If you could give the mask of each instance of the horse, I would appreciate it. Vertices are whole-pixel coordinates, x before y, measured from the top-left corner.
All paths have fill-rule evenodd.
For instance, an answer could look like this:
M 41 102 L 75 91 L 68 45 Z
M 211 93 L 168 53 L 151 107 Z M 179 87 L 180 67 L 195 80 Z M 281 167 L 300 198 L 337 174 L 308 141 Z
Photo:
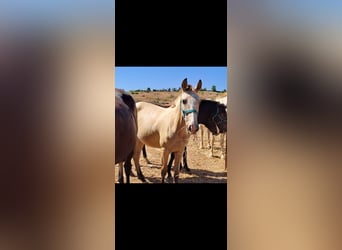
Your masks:
M 123 183 L 123 161 L 124 165 L 126 177 L 126 183 L 130 183 L 131 164 L 131 160 L 133 156 L 136 140 L 138 127 L 137 126 L 137 113 L 136 104 L 134 98 L 129 94 L 123 90 L 115 88 L 115 93 L 115 164 L 119 164 L 119 183 Z
M 209 155 L 209 157 L 214 157 L 213 151 L 214 149 L 215 138 L 215 134 L 211 133 L 209 130 L 202 126 L 200 126 L 200 149 L 203 149 L 204 147 L 203 138 L 204 138 L 203 134 L 206 129 L 207 134 L 207 138 L 208 146 L 207 148 L 211 149 Z M 224 133 L 220 133 L 220 139 L 221 155 L 221 159 L 225 158 L 225 153 L 226 155 L 224 144 L 224 139 L 226 136 L 226 130 Z M 225 110 L 227 114 L 227 96 L 223 96 L 225 97 L 216 98 L 215 100 L 225 106 Z M 211 140 L 211 144 L 210 141 L 210 135 L 212 135 Z
M 227 132 L 227 114 L 225 109 L 226 107 L 222 104 L 216 101 L 202 99 L 199 106 L 198 121 L 199 125 L 204 125 L 211 133 L 215 135 Z M 185 147 L 183 154 L 183 162 L 184 168 L 187 172 L 191 172 L 188 166 L 187 161 L 187 147 Z M 171 168 L 174 158 L 174 154 L 172 151 L 171 156 L 168 165 L 168 178 L 171 177 Z M 151 162 L 148 160 L 145 146 L 145 144 L 142 149 L 143 156 L 148 164 Z M 182 169 L 182 164 L 180 164 L 180 169 Z
M 226 157 L 226 151 L 227 139 L 225 142 L 225 137 L 227 137 L 226 131 L 225 133 L 220 134 L 220 138 L 221 154 L 221 159 L 227 158 Z M 225 105 L 226 109 L 226 113 L 227 111 L 227 95 L 225 96 L 220 98 L 216 98 L 215 100 L 224 105 Z M 212 142 L 211 153 L 211 157 L 213 157 L 213 147 L 215 140 L 215 138 L 216 137 L 212 136 Z M 226 145 L 224 147 L 224 140 Z
M 144 144 L 157 148 L 161 148 L 162 154 L 161 183 L 164 183 L 167 170 L 167 163 L 170 152 L 175 152 L 175 161 L 174 182 L 178 184 L 180 162 L 181 156 L 191 134 L 195 134 L 199 130 L 198 121 L 198 116 L 200 99 L 197 92 L 201 89 L 202 81 L 199 80 L 194 90 L 188 83 L 186 77 L 182 82 L 179 96 L 174 101 L 170 107 L 164 108 L 154 104 L 146 102 L 137 102 L 136 104 L 138 116 L 138 127 L 137 140 L 133 159 L 137 170 L 139 169 L 140 173 L 137 171 L 139 179 L 145 182 L 145 178 L 141 172 L 140 167 L 139 160 L 142 148 Z

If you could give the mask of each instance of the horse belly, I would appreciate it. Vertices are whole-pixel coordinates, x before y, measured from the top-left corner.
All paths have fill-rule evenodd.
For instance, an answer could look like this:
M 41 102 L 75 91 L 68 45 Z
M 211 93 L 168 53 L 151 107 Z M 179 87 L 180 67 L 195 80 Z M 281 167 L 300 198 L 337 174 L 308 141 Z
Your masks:
M 183 151 L 185 146 L 186 146 L 188 142 L 188 138 L 184 137 L 175 137 L 171 139 L 173 140 L 168 141 L 167 146 L 166 146 L 170 151 L 171 152 Z
M 152 133 L 154 134 L 144 135 L 138 135 L 138 139 L 142 141 L 145 145 L 147 145 L 151 147 L 160 148 L 161 146 L 159 142 L 159 139 L 160 137 L 158 133 Z
M 160 142 L 160 134 L 158 124 L 156 124 L 156 122 L 157 118 L 152 116 L 152 115 L 147 116 L 144 111 L 139 111 L 138 116 L 138 131 L 137 135 L 138 139 L 148 146 L 153 147 L 160 148 L 161 146 L 159 140 Z
M 133 116 L 129 113 L 127 113 L 121 114 L 119 111 L 117 114 L 116 112 L 115 127 L 115 163 L 118 163 L 123 161 L 127 158 L 129 154 L 134 148 L 136 141 L 136 133 L 137 131 L 135 123 Z

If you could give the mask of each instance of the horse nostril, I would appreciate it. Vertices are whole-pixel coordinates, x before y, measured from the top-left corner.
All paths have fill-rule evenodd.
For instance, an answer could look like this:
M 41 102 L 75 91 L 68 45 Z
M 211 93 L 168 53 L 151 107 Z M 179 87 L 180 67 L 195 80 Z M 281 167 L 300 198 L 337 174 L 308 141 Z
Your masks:
M 192 131 L 192 126 L 191 124 L 188 128 L 188 131 Z

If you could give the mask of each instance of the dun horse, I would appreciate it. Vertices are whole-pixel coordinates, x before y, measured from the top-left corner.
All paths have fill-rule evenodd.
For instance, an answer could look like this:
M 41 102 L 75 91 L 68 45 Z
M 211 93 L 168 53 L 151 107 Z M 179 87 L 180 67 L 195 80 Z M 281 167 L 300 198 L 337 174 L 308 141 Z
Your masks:
M 181 85 L 181 93 L 170 107 L 164 108 L 154 104 L 145 102 L 140 102 L 136 103 L 138 115 L 138 128 L 137 141 L 133 158 L 137 171 L 139 180 L 146 181 L 142 173 L 141 173 L 139 161 L 142 148 L 144 144 L 157 148 L 161 148 L 162 158 L 161 181 L 164 183 L 167 170 L 167 165 L 169 154 L 174 151 L 175 155 L 174 183 L 178 183 L 181 157 L 190 136 L 198 131 L 198 116 L 200 99 L 197 93 L 201 88 L 202 84 L 201 79 L 197 84 L 196 88 L 194 89 L 187 83 L 187 79 L 184 79 Z
M 214 135 L 216 135 L 227 132 L 227 117 L 226 106 L 216 101 L 202 99 L 200 102 L 199 108 L 198 119 L 199 126 L 203 125 Z M 188 172 L 190 172 L 187 162 L 187 150 L 186 146 L 183 155 L 183 163 L 184 169 Z M 168 166 L 168 177 L 171 177 L 171 168 L 174 158 L 174 153 L 171 153 L 171 157 Z M 150 163 L 149 159 L 148 161 L 145 145 L 142 150 L 143 156 L 148 164 Z M 180 164 L 180 169 L 182 169 L 182 164 Z
M 203 125 L 214 135 L 221 135 L 226 134 L 227 130 L 227 117 L 226 106 L 219 102 L 208 100 L 201 100 L 198 119 L 199 124 Z M 183 159 L 184 167 L 186 171 L 191 172 L 187 164 L 187 150 L 185 146 L 185 150 L 183 154 Z M 170 160 L 168 164 L 168 176 L 171 176 L 171 169 L 172 163 L 174 159 L 174 155 L 172 152 Z

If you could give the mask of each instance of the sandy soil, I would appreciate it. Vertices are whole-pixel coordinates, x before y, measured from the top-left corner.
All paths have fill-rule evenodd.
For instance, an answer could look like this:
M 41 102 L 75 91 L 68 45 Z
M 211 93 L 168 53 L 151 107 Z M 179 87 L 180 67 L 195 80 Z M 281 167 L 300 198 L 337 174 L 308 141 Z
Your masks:
M 199 149 L 200 141 L 200 133 L 197 133 L 197 135 L 191 136 L 187 148 L 187 155 L 188 165 L 191 170 L 190 174 L 182 169 L 179 178 L 179 183 L 227 183 L 227 170 L 225 170 L 226 159 L 221 159 L 221 151 L 219 137 L 215 138 L 214 151 L 214 157 L 209 157 L 210 149 Z M 147 146 L 146 149 L 148 158 L 153 164 L 147 164 L 141 154 L 140 161 L 141 169 L 146 179 L 147 183 L 161 183 L 161 156 L 160 149 Z M 149 93 L 143 92 L 141 93 L 134 93 L 132 94 L 136 101 L 142 101 L 142 100 L 160 104 L 167 105 L 177 97 L 178 93 L 176 92 L 151 92 Z M 223 96 L 227 93 L 201 92 L 199 94 L 201 98 L 209 99 L 213 99 L 217 97 Z M 131 178 L 131 183 L 143 183 L 136 176 L 135 167 L 133 163 L 132 171 L 135 176 Z M 118 167 L 115 167 L 115 177 L 117 183 L 118 175 Z M 207 137 L 205 134 L 204 139 L 204 146 L 207 147 Z
M 199 144 L 200 138 L 198 134 L 197 139 L 193 135 L 190 139 L 187 150 L 188 165 L 191 171 L 191 175 L 182 169 L 179 179 L 179 183 L 227 183 L 227 172 L 225 169 L 225 159 L 220 159 L 221 151 L 219 143 L 219 137 L 215 140 L 214 151 L 214 157 L 209 157 L 210 149 L 199 149 Z M 161 183 L 161 156 L 160 149 L 146 146 L 146 149 L 148 158 L 152 164 L 147 164 L 141 154 L 140 161 L 141 169 L 146 179 L 147 183 Z M 131 183 L 143 183 L 136 177 L 131 177 Z M 118 176 L 118 167 L 116 167 L 115 171 L 116 181 Z M 132 170 L 133 174 L 136 176 L 135 168 L 133 163 Z M 204 140 L 204 145 L 207 145 L 206 140 Z

